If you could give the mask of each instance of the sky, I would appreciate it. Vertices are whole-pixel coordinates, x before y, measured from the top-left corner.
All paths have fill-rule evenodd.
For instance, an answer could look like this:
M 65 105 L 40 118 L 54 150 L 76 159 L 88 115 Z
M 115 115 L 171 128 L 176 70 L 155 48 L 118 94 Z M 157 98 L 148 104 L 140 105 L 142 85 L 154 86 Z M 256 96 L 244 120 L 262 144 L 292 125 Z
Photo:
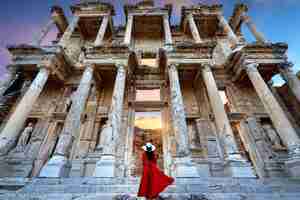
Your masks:
M 200 3 L 212 4 L 219 3 L 223 4 L 224 8 L 224 14 L 227 19 L 231 16 L 235 3 L 241 2 L 246 3 L 249 7 L 248 14 L 255 23 L 259 31 L 263 33 L 268 40 L 274 42 L 286 42 L 289 46 L 288 54 L 289 60 L 295 64 L 294 69 L 295 73 L 300 70 L 300 18 L 300 0 L 155 0 L 156 6 L 161 6 L 167 3 L 173 5 L 172 25 L 180 22 L 180 9 L 183 5 L 187 6 Z M 0 15 L 0 79 L 4 77 L 5 70 L 5 66 L 10 63 L 10 56 L 6 49 L 6 45 L 13 44 L 30 43 L 34 37 L 48 21 L 50 18 L 50 8 L 54 5 L 60 5 L 64 10 L 67 17 L 71 18 L 70 5 L 79 1 L 77 0 L 1 0 Z M 124 18 L 123 7 L 124 3 L 135 3 L 139 0 L 105 0 L 113 3 L 117 14 L 114 18 L 114 25 L 120 25 L 125 23 Z M 242 30 L 248 42 L 254 41 L 254 37 L 250 33 L 244 25 Z M 51 41 L 54 37 L 56 32 L 55 28 L 53 28 L 46 39 L 44 43 Z

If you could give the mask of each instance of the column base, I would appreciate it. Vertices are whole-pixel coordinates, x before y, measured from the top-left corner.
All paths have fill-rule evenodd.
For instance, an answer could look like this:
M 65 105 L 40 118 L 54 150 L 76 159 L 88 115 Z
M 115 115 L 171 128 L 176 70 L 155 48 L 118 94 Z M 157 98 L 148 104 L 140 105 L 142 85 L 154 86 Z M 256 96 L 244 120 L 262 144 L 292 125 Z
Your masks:
M 291 150 L 289 154 L 290 154 L 289 157 L 288 161 L 285 162 L 286 167 L 288 174 L 292 177 L 300 177 L 300 147 L 298 146 L 297 146 L 292 149 L 294 150 Z
M 167 42 L 164 46 L 164 48 L 167 52 L 172 51 L 173 51 L 174 47 L 173 49 L 173 44 L 168 44 Z
M 9 138 L 4 137 L 0 138 L 0 156 L 2 156 L 7 155 L 10 150 L 16 145 L 16 139 L 12 138 Z
M 64 177 L 68 177 L 70 169 L 71 169 L 71 165 L 69 161 L 66 157 L 59 155 L 54 155 L 47 163 L 43 168 L 40 173 L 39 177 L 50 177 L 55 178 Z
M 245 160 L 238 154 L 234 154 L 232 155 L 228 155 L 230 156 L 226 159 L 227 161 L 227 163 L 225 165 L 225 169 L 224 169 L 226 177 L 227 176 L 241 178 L 255 178 L 256 176 L 256 175 L 253 170 L 253 168 L 249 162 Z
M 2 157 L 4 158 L 0 159 L 0 176 L 1 178 L 8 177 L 19 177 L 26 178 L 30 176 L 32 169 L 34 161 L 33 159 L 26 159 L 25 157 L 19 158 L 8 158 Z
M 293 158 L 291 159 L 287 161 L 286 161 L 285 165 L 286 163 L 286 166 L 288 173 L 291 177 L 300 177 L 300 158 Z
M 96 163 L 96 165 L 94 173 L 94 177 L 110 178 L 115 177 L 115 156 L 111 155 L 103 155 L 100 160 Z
M 172 176 L 180 178 L 184 178 L 199 177 L 200 175 L 196 166 L 191 160 L 190 157 L 185 157 L 179 158 L 179 157 L 174 159 L 173 168 L 174 170 Z M 207 166 L 203 166 L 200 170 L 202 175 L 206 173 L 207 174 L 209 174 L 209 169 L 208 164 Z

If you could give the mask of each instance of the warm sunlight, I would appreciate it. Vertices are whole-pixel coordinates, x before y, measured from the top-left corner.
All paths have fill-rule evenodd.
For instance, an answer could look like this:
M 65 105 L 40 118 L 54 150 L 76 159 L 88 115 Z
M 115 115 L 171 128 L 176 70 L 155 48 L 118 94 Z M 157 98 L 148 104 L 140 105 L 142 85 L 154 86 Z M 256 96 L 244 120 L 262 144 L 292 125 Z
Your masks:
M 161 115 L 159 112 L 138 112 L 136 113 L 135 122 L 135 126 L 142 129 L 160 129 L 162 128 Z

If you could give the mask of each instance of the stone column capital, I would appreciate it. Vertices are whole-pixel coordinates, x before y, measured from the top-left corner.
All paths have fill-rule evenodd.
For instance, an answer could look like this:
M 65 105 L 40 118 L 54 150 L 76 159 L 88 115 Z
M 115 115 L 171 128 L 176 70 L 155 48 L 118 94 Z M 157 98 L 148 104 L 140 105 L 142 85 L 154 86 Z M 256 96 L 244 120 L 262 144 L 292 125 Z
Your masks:
M 258 63 L 252 62 L 247 62 L 245 63 L 244 64 L 244 69 L 247 71 L 253 71 L 251 72 L 255 71 L 258 71 L 258 69 L 257 69 L 259 65 Z
M 194 17 L 193 13 L 189 13 L 187 16 L 188 20 L 189 19 Z
M 124 64 L 120 63 L 116 63 L 115 66 L 116 67 L 118 71 L 124 71 L 125 73 L 126 69 L 126 66 Z
M 292 62 L 283 62 L 285 63 L 280 63 L 279 66 L 280 69 L 291 70 L 294 65 Z
M 251 23 L 252 22 L 250 16 L 244 15 L 242 17 L 243 22 L 247 23 Z
M 204 63 L 200 66 L 202 66 L 202 70 L 205 72 L 212 72 L 212 65 L 208 63 Z
M 163 18 L 169 20 L 169 14 L 163 14 Z
M 179 65 L 178 63 L 171 63 L 173 64 L 169 64 L 168 67 L 169 68 L 173 68 L 178 69 Z
M 85 70 L 94 70 L 95 69 L 95 65 L 93 64 L 86 64 L 86 66 Z

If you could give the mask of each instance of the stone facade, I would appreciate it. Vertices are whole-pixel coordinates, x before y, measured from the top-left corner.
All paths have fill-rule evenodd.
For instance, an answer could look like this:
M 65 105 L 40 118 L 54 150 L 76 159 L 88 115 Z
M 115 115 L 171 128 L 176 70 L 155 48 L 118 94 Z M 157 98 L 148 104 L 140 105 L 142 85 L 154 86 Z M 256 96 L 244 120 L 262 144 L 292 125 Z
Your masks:
M 52 199 L 51 195 L 37 194 L 30 196 L 28 192 L 52 190 L 56 194 L 67 186 L 75 189 L 61 198 L 68 199 L 77 198 L 73 193 L 85 193 L 88 189 L 98 194 L 93 197 L 79 195 L 77 199 L 133 199 L 140 173 L 138 144 L 150 139 L 158 146 L 160 157 L 159 166 L 168 174 L 176 177 L 176 183 L 161 199 L 227 199 L 247 199 L 252 191 L 259 191 L 260 181 L 265 180 L 281 187 L 286 199 L 294 199 L 288 192 L 299 192 L 299 182 L 290 182 L 288 178 L 300 177 L 300 80 L 292 71 L 286 55 L 287 44 L 269 42 L 247 15 L 248 7 L 243 4 L 237 4 L 229 21 L 224 18 L 221 5 L 199 5 L 182 8 L 181 24 L 170 26 L 171 6 L 156 8 L 151 0 L 146 0 L 134 5 L 125 5 L 126 27 L 114 27 L 112 18 L 115 14 L 113 6 L 99 1 L 83 1 L 70 7 L 73 13 L 69 24 L 61 7 L 56 6 L 51 9 L 51 19 L 35 38 L 32 44 L 8 46 L 13 61 L 8 67 L 10 73 L 0 85 L 0 178 L 0 184 L 5 192 L 3 199 Z M 141 130 L 135 127 L 135 116 L 140 113 L 160 112 L 162 127 L 158 130 Z M 54 23 L 59 31 L 56 42 L 48 46 L 40 45 Z M 137 93 L 141 90 L 146 91 L 159 90 L 159 97 L 156 101 L 144 99 L 137 101 Z M 248 44 L 240 29 L 244 23 L 258 41 Z M 273 76 L 281 74 L 287 84 L 279 88 L 268 85 Z M 261 195 L 273 199 L 277 199 L 266 186 Z M 280 180 L 289 184 L 295 189 L 288 190 Z M 10 190 L 21 192 L 19 196 L 11 195 Z M 252 195 L 252 199 L 261 199 L 260 195 Z M 250 187 L 244 184 L 248 181 L 254 184 Z M 233 185 L 239 185 L 239 190 L 234 190 Z M 55 189 L 46 184 L 57 185 Z M 218 193 L 224 193 L 223 198 Z

